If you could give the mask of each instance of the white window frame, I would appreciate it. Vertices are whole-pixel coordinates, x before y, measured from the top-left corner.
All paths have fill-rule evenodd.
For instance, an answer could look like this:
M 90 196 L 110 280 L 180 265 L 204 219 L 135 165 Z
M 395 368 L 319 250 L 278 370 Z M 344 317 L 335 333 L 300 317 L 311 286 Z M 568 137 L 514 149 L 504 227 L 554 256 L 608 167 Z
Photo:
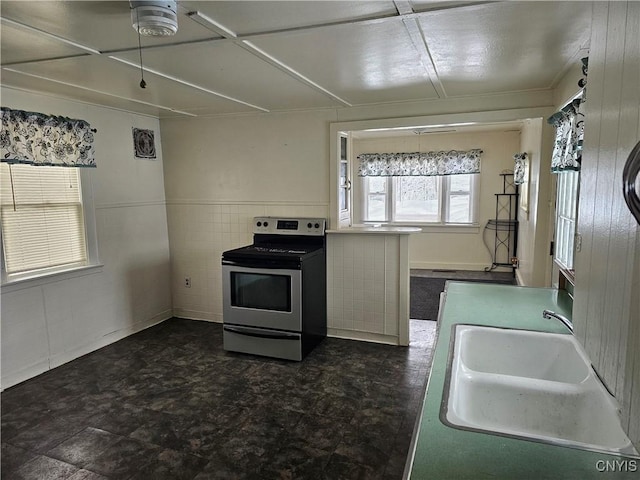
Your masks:
M 479 191 L 480 179 L 480 174 L 471 174 L 472 179 L 469 193 L 470 199 L 470 210 L 471 221 L 463 223 L 449 222 L 448 220 L 450 212 L 450 200 L 452 196 L 459 192 L 451 191 L 450 184 L 452 175 L 442 176 L 437 176 L 439 182 L 440 198 L 440 208 L 439 215 L 440 221 L 434 222 L 407 220 L 397 220 L 396 217 L 394 197 L 398 189 L 397 185 L 399 177 L 385 177 L 387 184 L 386 183 L 385 220 L 371 220 L 365 217 L 368 211 L 369 191 L 369 186 L 368 177 L 361 177 L 361 189 L 362 194 L 360 199 L 363 222 L 365 224 L 405 225 L 428 226 L 478 226 Z
M 95 270 L 100 270 L 102 266 L 99 259 L 98 250 L 95 209 L 93 195 L 93 189 L 90 168 L 72 167 L 58 167 L 62 168 L 80 168 L 79 177 L 85 233 L 86 251 L 87 258 L 86 263 L 78 266 L 65 266 L 48 268 L 35 272 L 30 272 L 22 274 L 8 275 L 5 266 L 4 243 L 2 237 L 2 231 L 0 227 L 0 279 L 4 291 L 11 291 L 9 287 L 16 286 L 20 288 L 29 287 L 60 280 L 61 277 L 68 278 L 91 273 Z M 53 168 L 47 166 L 35 167 L 36 168 Z
M 351 163 L 350 142 L 348 133 L 340 131 L 338 144 L 339 150 L 338 158 L 339 162 L 339 166 L 338 170 L 340 179 L 338 188 L 339 198 L 339 217 L 340 225 L 348 226 L 351 222 L 352 208 L 351 167 Z M 340 199 L 344 198 L 345 204 L 342 206 Z M 343 178 L 343 168 L 345 174 Z M 342 180 L 344 177 L 344 183 Z
M 443 182 L 444 195 L 447 199 L 443 207 L 446 215 L 442 218 L 450 218 L 451 196 L 468 195 L 469 197 L 470 222 L 457 223 L 455 224 L 468 225 L 478 225 L 479 191 L 480 174 L 471 174 L 471 179 L 469 190 L 451 190 L 451 184 L 452 176 L 447 176 L 447 181 Z M 447 224 L 451 224 L 454 222 L 447 222 Z
M 371 177 L 374 178 L 384 178 L 386 184 L 385 189 L 385 193 L 379 194 L 385 198 L 385 216 L 383 220 L 365 220 L 364 223 L 384 223 L 389 222 L 389 219 L 392 218 L 391 210 L 392 208 L 391 203 L 389 200 L 389 177 Z M 369 198 L 371 194 L 369 182 L 361 178 L 360 181 L 360 189 L 362 193 L 362 197 L 360 200 L 360 207 L 363 219 L 368 209 Z
M 561 268 L 572 275 L 574 271 L 574 264 L 577 220 L 580 177 L 580 171 L 572 171 L 558 172 L 556 187 L 556 210 L 554 244 L 554 260 Z

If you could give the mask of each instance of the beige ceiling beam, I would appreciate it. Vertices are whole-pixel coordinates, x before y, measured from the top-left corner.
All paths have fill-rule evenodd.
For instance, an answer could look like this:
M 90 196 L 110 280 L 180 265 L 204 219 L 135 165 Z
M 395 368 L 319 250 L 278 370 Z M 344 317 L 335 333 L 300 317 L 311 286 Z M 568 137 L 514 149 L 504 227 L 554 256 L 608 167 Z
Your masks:
M 145 71 L 182 85 L 186 86 L 205 93 L 256 109 L 263 112 L 269 112 L 269 110 L 263 107 L 249 103 L 244 101 L 187 81 L 178 77 L 164 73 L 158 70 L 148 68 L 130 61 L 114 56 L 85 45 L 69 40 L 65 38 L 30 26 L 16 21 L 0 17 L 1 21 L 16 27 L 79 49 L 88 54 L 104 57 Z M 88 88 L 70 84 L 46 77 L 33 75 L 22 72 L 19 70 L 8 68 L 16 64 L 9 64 L 1 66 L 4 69 L 17 73 L 21 73 L 44 80 L 49 80 L 53 82 L 67 85 L 107 95 L 109 95 L 105 92 L 93 90 Z M 193 116 L 191 114 L 159 105 L 151 104 L 131 98 L 126 98 L 115 95 L 110 95 L 117 98 L 126 99 L 135 102 L 145 104 L 183 114 Z M 20 64 L 31 63 L 39 63 L 38 62 L 23 62 Z M 70 58 L 71 56 L 57 58 L 59 59 Z
M 440 98 L 447 97 L 439 78 L 418 20 L 420 17 L 444 10 L 462 9 L 495 2 L 489 1 L 454 2 L 414 12 L 409 0 L 394 0 L 397 12 L 364 18 L 325 23 L 239 35 L 204 14 L 197 12 L 186 12 L 187 16 L 217 35 L 216 37 L 185 42 L 176 42 L 144 47 L 142 50 L 169 47 L 184 44 L 191 44 L 207 42 L 232 42 L 301 82 L 346 106 L 352 106 L 349 102 L 341 98 L 266 52 L 258 48 L 251 40 L 271 36 L 285 35 L 291 33 L 347 26 L 363 26 L 402 20 L 419 55 L 434 88 Z M 87 54 L 106 56 L 114 60 L 121 61 L 116 55 L 137 50 L 137 47 L 107 51 L 99 51 L 93 48 L 7 18 L 0 17 L 1 22 L 32 32 L 76 48 Z M 149 72 L 213 95 L 243 104 L 262 111 L 268 110 L 185 81 L 159 71 L 146 69 Z M 20 63 L 35 63 L 53 59 L 43 59 Z M 5 64 L 5 68 L 16 64 Z
M 150 73 L 191 88 L 202 92 L 228 100 L 265 112 L 269 112 L 268 109 L 241 100 L 224 94 L 187 81 L 175 76 L 164 73 L 158 70 L 143 66 L 142 69 L 146 72 Z M 119 62 L 137 69 L 141 68 L 139 64 L 113 56 L 109 56 L 108 58 Z
M 352 106 L 352 104 L 312 80 L 267 52 L 261 49 L 256 45 L 249 41 L 244 39 L 240 40 L 237 34 L 215 20 L 200 12 L 195 11 L 187 13 L 187 16 L 209 30 L 222 36 L 227 39 L 232 40 L 236 45 L 252 54 L 261 60 L 278 69 L 298 81 L 340 103 L 345 106 Z
M 431 7 L 417 11 L 410 10 L 406 10 L 406 13 L 401 13 L 396 5 L 396 12 L 355 19 L 348 19 L 330 22 L 326 22 L 302 26 L 241 34 L 235 34 L 235 39 L 251 41 L 253 39 L 265 37 L 276 36 L 330 28 L 350 26 L 363 26 L 380 24 L 387 22 L 398 21 L 405 18 L 414 18 L 418 19 L 426 15 L 432 14 L 443 11 L 464 9 L 492 3 L 499 3 L 501 0 L 491 0 L 487 1 L 475 1 L 465 2 L 457 1 L 450 4 L 442 5 Z M 222 30 L 217 30 L 209 27 L 209 30 L 225 37 L 222 41 L 231 39 L 222 34 Z M 409 2 L 398 0 L 398 4 L 409 4 Z M 194 12 L 187 12 L 188 16 Z M 215 25 L 220 25 L 216 21 Z M 195 40 L 198 42 L 203 40 Z
M 186 13 L 186 16 L 200 25 L 224 38 L 231 39 L 235 39 L 238 37 L 235 33 L 207 15 L 199 11 L 190 11 Z
M 414 14 L 413 8 L 410 1 L 406 0 L 394 0 L 394 4 L 398 13 L 401 17 L 406 30 L 420 58 L 422 64 L 426 71 L 430 81 L 439 98 L 446 98 L 446 93 L 443 85 L 439 77 L 427 43 L 417 18 Z
M 409 15 L 413 13 L 414 13 L 413 7 L 410 1 L 408 0 L 394 0 L 393 2 L 397 11 L 400 16 Z
M 39 75 L 29 73 L 7 67 L 3 67 L 3 70 L 9 71 L 17 74 L 66 86 L 81 90 L 83 90 L 127 101 L 157 108 L 163 110 L 170 111 L 170 112 L 193 117 L 198 116 L 192 113 L 176 109 L 166 106 L 132 98 L 122 96 L 100 90 L 90 88 L 80 85 L 62 81 Z
M 409 13 L 394 12 L 394 13 L 340 21 L 320 23 L 311 25 L 243 34 L 236 34 L 209 17 L 199 12 L 195 12 L 184 9 L 178 4 L 181 13 L 195 21 L 217 35 L 216 37 L 178 42 L 171 42 L 154 45 L 143 46 L 142 50 L 147 50 L 184 45 L 212 42 L 235 42 L 241 40 L 249 41 L 259 38 L 344 26 L 360 26 L 373 25 L 391 21 L 397 21 L 405 19 L 419 18 L 426 15 L 446 10 L 463 9 L 491 3 L 500 3 L 495 1 L 478 1 L 476 2 L 455 2 L 451 4 L 437 6 L 411 13 L 405 7 L 401 10 Z M 0 16 L 0 20 L 20 28 L 34 32 L 79 48 L 93 54 L 114 55 L 120 53 L 126 53 L 138 50 L 138 46 L 118 49 L 100 51 L 76 43 L 55 35 Z M 398 0 L 395 4 L 402 5 L 408 4 L 408 2 Z M 36 63 L 43 60 L 24 62 L 25 63 Z
M 447 96 L 443 85 L 438 74 L 426 41 L 423 34 L 421 26 L 415 18 L 410 18 L 406 19 L 403 19 L 404 26 L 420 58 L 420 60 L 427 73 L 428 77 L 439 98 L 446 98 Z

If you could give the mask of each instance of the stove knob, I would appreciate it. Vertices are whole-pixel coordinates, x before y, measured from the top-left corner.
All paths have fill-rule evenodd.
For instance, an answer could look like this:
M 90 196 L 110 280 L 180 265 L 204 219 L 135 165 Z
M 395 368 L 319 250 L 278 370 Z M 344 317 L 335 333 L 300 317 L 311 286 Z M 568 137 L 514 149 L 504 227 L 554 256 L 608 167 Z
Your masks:
M 258 226 L 256 227 L 261 227 L 262 226 L 262 222 L 258 221 L 256 225 Z
M 310 221 L 307 225 L 307 226 L 309 229 L 312 228 L 312 224 Z
M 268 222 L 266 221 L 263 223 L 264 227 L 267 227 L 268 226 Z
M 319 223 L 315 223 L 314 227 L 317 229 L 320 228 L 320 224 Z

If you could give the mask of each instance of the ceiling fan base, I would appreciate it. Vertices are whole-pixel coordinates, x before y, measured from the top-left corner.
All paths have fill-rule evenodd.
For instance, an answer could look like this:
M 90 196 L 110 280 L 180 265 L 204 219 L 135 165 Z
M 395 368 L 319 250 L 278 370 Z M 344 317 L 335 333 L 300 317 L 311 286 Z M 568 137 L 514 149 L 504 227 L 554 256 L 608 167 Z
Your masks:
M 134 1 L 130 1 L 131 9 L 132 26 L 140 35 L 147 36 L 171 36 L 176 34 L 178 29 L 177 14 L 177 2 L 170 0 L 146 0 Z

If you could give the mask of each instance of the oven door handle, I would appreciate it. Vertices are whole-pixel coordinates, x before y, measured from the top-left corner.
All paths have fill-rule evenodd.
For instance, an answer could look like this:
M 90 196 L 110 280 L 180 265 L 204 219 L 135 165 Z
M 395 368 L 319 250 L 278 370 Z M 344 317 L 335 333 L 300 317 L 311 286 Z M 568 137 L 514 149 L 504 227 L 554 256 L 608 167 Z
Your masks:
M 275 269 L 279 269 L 300 270 L 300 262 L 294 260 L 286 261 L 278 260 L 252 259 L 224 259 L 223 257 L 221 264 L 223 265 L 239 267 L 252 268 Z
M 257 329 L 250 329 L 241 327 L 237 327 L 229 326 L 225 325 L 223 330 L 242 335 L 260 338 L 276 339 L 285 340 L 300 340 L 300 334 L 295 334 L 283 332 L 267 331 L 260 331 Z

